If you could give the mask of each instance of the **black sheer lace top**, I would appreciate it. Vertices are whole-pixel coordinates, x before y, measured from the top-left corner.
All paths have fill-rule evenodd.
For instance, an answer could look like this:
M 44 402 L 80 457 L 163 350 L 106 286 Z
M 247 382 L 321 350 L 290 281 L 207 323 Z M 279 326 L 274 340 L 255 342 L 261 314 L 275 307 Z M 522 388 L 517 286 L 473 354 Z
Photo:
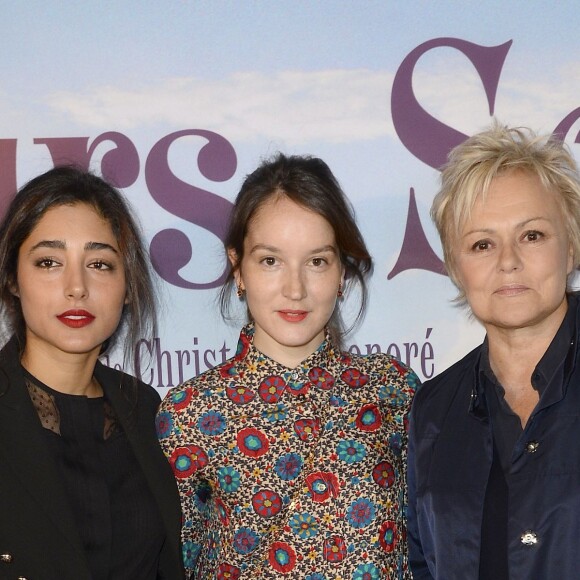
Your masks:
M 159 556 L 165 537 L 164 527 L 158 508 L 127 438 L 111 406 L 105 397 L 94 398 L 60 393 L 43 384 L 24 370 L 24 374 L 29 394 L 45 432 L 50 451 L 59 469 L 64 489 L 77 524 L 79 533 L 94 580 L 156 580 Z

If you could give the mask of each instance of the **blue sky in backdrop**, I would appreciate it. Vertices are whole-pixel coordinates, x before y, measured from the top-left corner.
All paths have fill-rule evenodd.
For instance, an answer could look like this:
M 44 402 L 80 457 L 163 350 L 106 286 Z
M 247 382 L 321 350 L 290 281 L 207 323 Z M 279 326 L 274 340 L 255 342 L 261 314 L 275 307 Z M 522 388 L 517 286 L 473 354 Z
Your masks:
M 318 154 L 330 164 L 353 202 L 362 229 L 376 261 L 369 315 L 351 342 L 390 344 L 425 340 L 426 328 L 433 328 L 430 340 L 435 346 L 438 372 L 481 339 L 481 331 L 448 303 L 454 291 L 447 278 L 417 269 L 387 280 L 401 247 L 411 186 L 415 191 L 422 223 L 433 248 L 439 253 L 438 241 L 427 212 L 437 188 L 437 172 L 414 157 L 399 140 L 391 119 L 390 96 L 394 75 L 409 51 L 433 38 L 452 37 L 491 47 L 513 40 L 501 74 L 495 107 L 498 119 L 548 132 L 580 104 L 580 12 L 576 2 L 342 1 L 204 1 L 194 0 L 73 2 L 1 1 L 0 138 L 18 138 L 17 176 L 19 184 L 51 165 L 46 148 L 31 142 L 36 137 L 95 137 L 107 131 L 119 131 L 131 139 L 139 151 L 142 168 L 153 144 L 171 132 L 191 128 L 211 130 L 225 137 L 237 151 L 238 169 L 230 181 L 205 185 L 215 193 L 232 200 L 243 178 L 263 156 L 278 151 Z M 413 79 L 414 94 L 432 116 L 468 135 L 490 124 L 489 111 L 479 77 L 467 59 L 455 50 L 444 48 L 429 51 L 417 65 Z M 162 336 L 167 349 L 187 348 L 194 336 L 209 345 L 234 340 L 237 330 L 222 325 L 213 306 L 214 294 L 165 286 Z M 205 232 L 160 209 L 149 196 L 142 176 L 125 192 L 138 209 L 148 237 L 163 227 L 181 228 L 198 250 L 187 267 L 190 275 L 205 270 L 210 277 L 221 269 L 221 246 Z M 200 182 L 189 141 L 176 145 L 171 161 L 172 169 L 185 181 Z M 579 128 L 568 139 L 577 157 L 579 149 L 572 141 Z M 191 321 L 184 326 L 184 311 Z

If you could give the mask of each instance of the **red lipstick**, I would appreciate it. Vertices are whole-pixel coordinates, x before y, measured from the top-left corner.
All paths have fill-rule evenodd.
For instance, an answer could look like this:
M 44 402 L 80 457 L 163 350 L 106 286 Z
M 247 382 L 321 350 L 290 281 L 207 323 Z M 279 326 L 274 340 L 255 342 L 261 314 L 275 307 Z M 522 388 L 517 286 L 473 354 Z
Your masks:
M 58 315 L 57 316 L 59 321 L 71 328 L 81 328 L 88 325 L 94 321 L 95 317 L 91 313 L 85 310 L 79 310 L 75 309 L 73 310 L 69 310 Z
M 307 317 L 309 313 L 307 311 L 297 310 L 279 310 L 278 313 L 281 318 L 286 321 L 295 323 L 303 321 Z

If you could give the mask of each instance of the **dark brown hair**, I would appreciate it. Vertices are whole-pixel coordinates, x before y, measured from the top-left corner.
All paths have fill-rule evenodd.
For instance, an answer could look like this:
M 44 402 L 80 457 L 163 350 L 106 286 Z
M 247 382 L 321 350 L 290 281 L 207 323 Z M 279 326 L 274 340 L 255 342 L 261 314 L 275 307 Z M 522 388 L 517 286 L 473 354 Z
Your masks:
M 30 181 L 19 190 L 10 204 L 0 226 L 0 313 L 4 318 L 4 325 L 11 334 L 16 334 L 23 349 L 25 342 L 25 324 L 19 298 L 12 293 L 17 281 L 18 257 L 20 248 L 46 212 L 51 208 L 63 205 L 88 204 L 110 225 L 117 242 L 123 262 L 127 287 L 127 300 L 119 326 L 114 334 L 103 347 L 104 353 L 126 327 L 125 358 L 127 362 L 137 340 L 144 334 L 154 333 L 156 325 L 156 296 L 152 281 L 147 253 L 142 242 L 139 228 L 126 201 L 120 192 L 101 178 L 89 172 L 70 166 L 61 166 L 50 170 Z

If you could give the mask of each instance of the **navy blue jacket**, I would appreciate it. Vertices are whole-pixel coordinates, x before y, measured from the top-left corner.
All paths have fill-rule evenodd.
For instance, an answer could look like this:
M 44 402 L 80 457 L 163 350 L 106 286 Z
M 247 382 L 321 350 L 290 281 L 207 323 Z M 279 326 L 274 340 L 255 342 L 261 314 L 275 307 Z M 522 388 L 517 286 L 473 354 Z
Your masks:
M 492 432 L 484 393 L 477 380 L 481 346 L 433 380 L 426 382 L 416 395 L 411 413 L 408 462 L 409 506 L 408 523 L 409 559 L 415 579 L 474 580 L 478 578 L 482 519 L 485 494 L 493 456 Z M 580 374 L 578 338 L 580 312 L 578 295 L 571 294 L 567 317 L 573 317 L 575 328 L 572 343 L 567 342 L 562 349 L 563 380 L 552 383 L 542 396 L 515 447 L 506 477 L 509 489 L 508 528 L 508 563 L 510 580 L 580 579 Z M 548 351 L 557 343 L 557 335 Z

